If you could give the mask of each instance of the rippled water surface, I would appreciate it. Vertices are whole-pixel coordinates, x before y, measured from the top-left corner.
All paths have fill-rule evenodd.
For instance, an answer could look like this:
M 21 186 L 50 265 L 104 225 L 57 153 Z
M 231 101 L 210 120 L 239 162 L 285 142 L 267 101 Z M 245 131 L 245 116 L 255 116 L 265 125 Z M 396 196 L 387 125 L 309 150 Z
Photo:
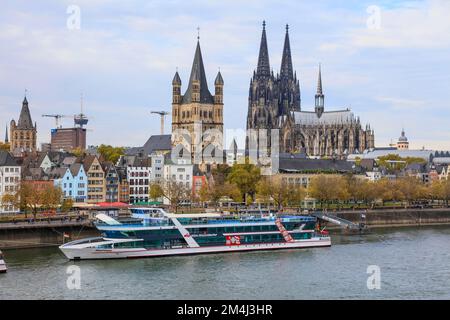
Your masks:
M 333 235 L 333 247 L 313 249 L 173 257 L 130 260 L 114 260 L 70 262 L 55 248 L 14 250 L 3 250 L 9 269 L 7 274 L 0 274 L 0 299 L 290 299 L 362 299 L 366 298 L 383 299 L 450 299 L 450 227 L 441 228 L 399 229 L 375 230 L 372 234 L 360 236 L 349 236 Z M 378 265 L 381 271 L 381 290 L 367 290 L 368 265 Z M 73 265 L 79 266 L 81 271 L 81 290 L 67 289 L 67 268 Z

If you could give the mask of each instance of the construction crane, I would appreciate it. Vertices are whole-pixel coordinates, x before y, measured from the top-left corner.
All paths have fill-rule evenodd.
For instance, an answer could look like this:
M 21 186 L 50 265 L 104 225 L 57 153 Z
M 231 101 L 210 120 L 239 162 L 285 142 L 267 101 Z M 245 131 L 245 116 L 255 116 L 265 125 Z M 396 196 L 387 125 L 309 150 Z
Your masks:
M 43 114 L 42 117 L 51 117 L 55 118 L 55 122 L 56 126 L 57 129 L 63 127 L 59 125 L 59 120 L 62 118 L 71 118 L 72 116 L 63 115 L 59 114 Z
M 156 114 L 160 115 L 161 119 L 161 135 L 164 135 L 164 125 L 165 115 L 168 115 L 169 113 L 165 111 L 151 111 L 151 114 Z

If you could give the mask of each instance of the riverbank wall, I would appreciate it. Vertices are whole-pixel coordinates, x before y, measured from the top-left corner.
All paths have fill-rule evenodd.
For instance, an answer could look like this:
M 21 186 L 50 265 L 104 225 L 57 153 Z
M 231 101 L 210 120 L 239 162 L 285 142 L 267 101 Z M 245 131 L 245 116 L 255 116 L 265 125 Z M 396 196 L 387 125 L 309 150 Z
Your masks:
M 28 248 L 37 247 L 58 246 L 66 242 L 88 237 L 99 236 L 99 232 L 92 226 L 87 224 L 83 225 L 74 225 L 44 226 L 35 226 L 37 225 L 10 227 L 8 228 L 0 227 L 0 249 L 5 249 Z
M 406 227 L 414 227 L 440 225 L 450 225 L 450 208 L 416 209 L 407 208 L 409 209 L 369 210 L 338 211 L 334 212 L 332 211 L 327 212 L 344 219 L 357 223 L 364 223 L 370 228 Z M 329 224 L 329 229 L 339 229 L 340 227 Z

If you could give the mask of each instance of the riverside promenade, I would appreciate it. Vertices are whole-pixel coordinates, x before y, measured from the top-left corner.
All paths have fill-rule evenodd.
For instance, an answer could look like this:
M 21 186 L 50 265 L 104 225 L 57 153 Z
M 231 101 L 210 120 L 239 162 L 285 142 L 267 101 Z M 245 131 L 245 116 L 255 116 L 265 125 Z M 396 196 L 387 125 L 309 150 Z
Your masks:
M 55 216 L 35 219 L 31 217 L 27 219 L 23 219 L 10 221 L 0 222 L 0 249 L 23 248 L 49 246 L 57 246 L 65 242 L 89 236 L 97 236 L 99 235 L 93 225 L 92 220 L 85 216 L 66 215 L 64 216 Z
M 69 227 L 88 226 L 92 226 L 92 220 L 85 218 L 81 219 L 71 218 L 63 218 L 59 219 L 30 219 L 27 221 L 12 222 L 8 222 L 0 223 L 0 230 L 26 229 L 47 228 Z

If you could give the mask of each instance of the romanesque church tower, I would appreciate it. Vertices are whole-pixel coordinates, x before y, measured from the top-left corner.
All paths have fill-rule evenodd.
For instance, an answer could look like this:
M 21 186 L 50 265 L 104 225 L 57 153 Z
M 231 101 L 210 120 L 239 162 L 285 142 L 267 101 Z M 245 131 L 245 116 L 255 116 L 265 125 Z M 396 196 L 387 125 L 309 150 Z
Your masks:
M 181 92 L 182 81 L 177 71 L 172 82 L 173 91 L 172 112 L 172 146 L 182 146 L 190 151 L 192 156 L 198 152 L 203 151 L 214 156 L 214 151 L 210 151 L 211 148 L 221 150 L 223 149 L 223 93 L 224 81 L 219 70 L 214 82 L 215 90 L 214 95 L 211 94 L 208 88 L 199 40 L 198 40 L 188 86 L 183 96 Z M 202 150 L 197 150 L 195 146 L 200 146 Z M 185 143 L 190 139 L 192 143 Z M 207 160 L 201 159 L 201 163 Z
M 16 124 L 15 120 L 12 120 L 10 124 L 10 152 L 32 152 L 36 151 L 36 144 L 37 128 L 36 124 L 33 125 L 26 95 L 23 101 L 18 123 Z

